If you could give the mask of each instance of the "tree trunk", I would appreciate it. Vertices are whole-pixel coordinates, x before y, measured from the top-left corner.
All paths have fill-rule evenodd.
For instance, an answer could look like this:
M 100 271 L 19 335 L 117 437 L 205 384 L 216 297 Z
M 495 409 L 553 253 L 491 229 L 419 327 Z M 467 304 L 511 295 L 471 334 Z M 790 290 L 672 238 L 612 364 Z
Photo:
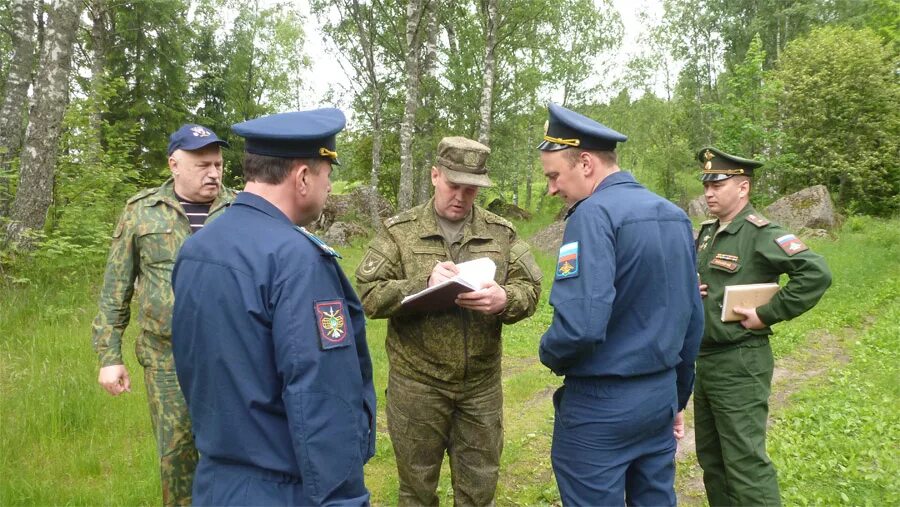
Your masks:
M 498 22 L 498 12 L 497 0 L 487 0 L 485 31 L 485 53 L 482 94 L 480 108 L 481 119 L 479 129 L 478 141 L 489 147 L 492 115 L 493 93 L 495 66 L 495 52 Z
M 434 127 L 437 115 L 433 100 L 439 89 L 436 72 L 438 59 L 437 53 L 438 19 L 437 4 L 431 4 L 424 14 L 427 18 L 427 38 L 423 37 L 425 43 L 421 65 L 422 87 L 422 94 L 421 105 L 427 113 L 427 117 L 420 123 L 421 139 L 432 139 L 434 135 Z M 436 145 L 426 147 L 423 159 L 420 163 L 421 169 L 418 175 L 418 186 L 416 200 L 417 205 L 426 202 L 430 197 L 431 182 L 430 171 L 436 150 Z
M 107 4 L 107 0 L 93 0 L 90 5 L 90 15 L 92 22 L 91 38 L 92 46 L 91 79 L 90 91 L 92 95 L 91 99 L 89 124 L 92 132 L 92 139 L 84 160 L 89 164 L 99 164 L 103 146 L 102 113 L 104 98 L 103 91 L 106 81 L 105 69 L 108 46 L 107 34 L 109 33 Z
M 31 246 L 26 234 L 27 230 L 40 230 L 44 225 L 52 200 L 55 168 L 62 121 L 68 99 L 68 91 L 73 45 L 83 4 L 81 0 L 55 0 L 50 11 L 34 96 L 35 100 L 27 129 L 21 157 L 20 182 L 13 206 L 12 219 L 7 231 L 9 240 L 26 248 Z
M 534 168 L 530 162 L 526 161 L 524 167 L 526 167 L 526 188 L 525 205 L 525 209 L 532 211 L 532 202 L 533 178 Z
M 413 202 L 414 194 L 414 164 L 412 151 L 413 129 L 418 100 L 419 82 L 419 46 L 422 40 L 420 27 L 426 0 L 409 0 L 407 7 L 406 47 L 405 60 L 406 82 L 404 114 L 400 128 L 400 157 L 401 161 L 400 176 L 400 185 L 398 199 L 398 212 L 410 208 Z
M 12 20 L 11 24 L 13 53 L 9 66 L 2 106 L 0 106 L 0 218 L 7 217 L 9 213 L 9 203 L 12 196 L 11 179 L 12 175 L 11 162 L 18 155 L 21 148 L 24 128 L 25 107 L 28 101 L 27 92 L 32 80 L 35 50 L 35 31 L 34 0 L 13 0 L 10 8 Z

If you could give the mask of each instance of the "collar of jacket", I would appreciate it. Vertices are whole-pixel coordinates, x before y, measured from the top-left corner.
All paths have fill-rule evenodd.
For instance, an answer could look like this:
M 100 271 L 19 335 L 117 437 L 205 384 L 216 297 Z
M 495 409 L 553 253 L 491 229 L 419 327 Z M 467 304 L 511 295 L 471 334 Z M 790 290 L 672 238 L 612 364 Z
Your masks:
M 604 189 L 614 185 L 628 183 L 637 183 L 632 174 L 626 171 L 620 170 L 611 174 L 602 180 L 592 192 L 591 194 L 573 204 L 567 211 L 564 220 L 567 220 L 575 211 L 579 205 Z
M 749 214 L 755 214 L 756 212 L 752 205 L 748 202 L 742 210 L 733 218 L 731 222 L 721 233 L 735 234 L 742 228 L 747 221 L 746 218 Z M 716 221 L 716 228 L 718 228 L 720 221 Z
M 442 236 L 436 220 L 436 212 L 434 209 L 434 196 L 426 204 L 422 206 L 418 213 L 417 220 L 421 225 L 421 231 L 420 238 L 438 237 L 442 238 Z M 485 216 L 485 211 L 476 205 L 473 205 L 472 216 L 468 223 L 464 226 L 463 233 L 463 243 L 473 238 L 484 239 L 491 239 L 486 227 Z
M 170 177 L 163 184 L 159 186 L 155 192 L 146 199 L 145 206 L 153 206 L 161 202 L 166 204 L 178 210 L 182 209 L 174 190 L 174 178 Z M 225 191 L 225 186 L 221 186 L 216 198 L 211 204 L 209 212 L 211 214 L 223 206 L 230 205 L 234 198 Z

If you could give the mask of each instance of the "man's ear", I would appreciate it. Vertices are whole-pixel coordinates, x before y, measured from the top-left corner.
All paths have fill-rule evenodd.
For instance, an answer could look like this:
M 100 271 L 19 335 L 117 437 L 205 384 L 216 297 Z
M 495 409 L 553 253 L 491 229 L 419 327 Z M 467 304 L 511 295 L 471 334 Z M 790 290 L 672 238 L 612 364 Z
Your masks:
M 440 170 L 434 166 L 432 166 L 431 171 L 431 181 L 433 186 L 436 186 L 440 175 Z
M 310 169 L 308 165 L 301 163 L 297 163 L 292 171 L 291 176 L 294 180 L 295 188 L 299 194 L 306 195 L 309 190 L 309 185 Z
M 592 176 L 597 169 L 597 164 L 593 157 L 587 151 L 581 151 L 578 157 L 578 163 L 583 163 L 584 165 L 582 169 L 583 174 L 586 178 Z
M 178 167 L 178 161 L 174 155 L 175 154 L 168 156 L 168 165 L 173 175 L 177 175 L 179 174 Z

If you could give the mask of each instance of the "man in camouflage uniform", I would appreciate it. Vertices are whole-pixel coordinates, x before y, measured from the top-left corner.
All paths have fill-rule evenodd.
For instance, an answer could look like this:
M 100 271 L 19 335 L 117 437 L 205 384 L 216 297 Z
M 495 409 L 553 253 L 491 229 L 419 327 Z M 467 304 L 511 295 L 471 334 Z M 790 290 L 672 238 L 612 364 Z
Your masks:
M 139 309 L 138 320 L 141 330 L 135 345 L 138 361 L 143 367 L 151 418 L 159 455 L 164 505 L 190 505 L 194 470 L 198 459 L 192 436 L 189 415 L 176 376 L 171 347 L 171 318 L 173 302 L 171 274 L 178 251 L 186 238 L 203 224 L 221 214 L 234 197 L 234 193 L 222 187 L 223 160 L 220 146 L 229 146 L 210 130 L 198 125 L 185 125 L 170 136 L 168 163 L 173 176 L 160 187 L 144 190 L 128 200 L 114 233 L 99 301 L 99 311 L 93 323 L 93 347 L 99 357 L 100 367 L 98 381 L 113 397 L 130 390 L 130 378 L 122 358 L 122 336 L 129 321 L 132 296 L 137 288 Z
M 698 157 L 703 169 L 702 179 L 708 206 L 715 219 L 703 222 L 698 238 L 697 262 L 706 323 L 696 367 L 697 376 L 694 405 L 696 448 L 710 505 L 781 505 L 776 470 L 767 456 L 765 443 L 769 396 L 774 364 L 769 341 L 773 324 L 794 318 L 814 307 L 831 283 L 831 274 L 823 258 L 813 252 L 797 237 L 759 215 L 749 203 L 752 171 L 762 163 L 730 155 L 711 147 L 700 150 Z M 744 317 L 741 321 L 721 322 L 725 286 L 777 282 L 783 272 L 790 279 L 768 303 L 755 308 L 734 307 L 734 312 Z
M 388 427 L 395 453 L 400 482 L 399 505 L 439 505 L 435 492 L 445 451 L 449 454 L 455 505 L 491 505 L 497 485 L 502 444 L 501 327 L 532 315 L 540 294 L 541 273 L 526 243 L 519 239 L 511 223 L 473 204 L 480 187 L 491 186 L 485 163 L 490 150 L 480 143 L 460 137 L 448 137 L 440 141 L 436 163 L 430 173 L 435 192 L 431 200 L 385 221 L 386 228 L 373 240 L 355 274 L 365 312 L 371 318 L 389 318 L 386 344 L 390 371 L 386 395 Z M 479 290 L 459 295 L 451 308 L 416 314 L 401 307 L 401 299 L 458 274 L 457 263 L 487 256 L 496 264 L 495 278 Z

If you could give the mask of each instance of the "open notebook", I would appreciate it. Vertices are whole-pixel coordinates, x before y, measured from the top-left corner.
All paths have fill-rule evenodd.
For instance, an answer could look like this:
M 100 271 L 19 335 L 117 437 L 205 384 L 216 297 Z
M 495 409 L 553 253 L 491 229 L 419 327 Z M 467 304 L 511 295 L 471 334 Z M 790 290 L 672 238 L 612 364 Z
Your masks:
M 464 292 L 469 292 L 480 289 L 482 284 L 494 278 L 496 266 L 491 259 L 484 257 L 477 259 L 457 264 L 460 273 L 452 278 L 404 298 L 401 303 L 404 310 L 413 311 L 432 311 L 443 310 L 454 306 L 457 295 Z

